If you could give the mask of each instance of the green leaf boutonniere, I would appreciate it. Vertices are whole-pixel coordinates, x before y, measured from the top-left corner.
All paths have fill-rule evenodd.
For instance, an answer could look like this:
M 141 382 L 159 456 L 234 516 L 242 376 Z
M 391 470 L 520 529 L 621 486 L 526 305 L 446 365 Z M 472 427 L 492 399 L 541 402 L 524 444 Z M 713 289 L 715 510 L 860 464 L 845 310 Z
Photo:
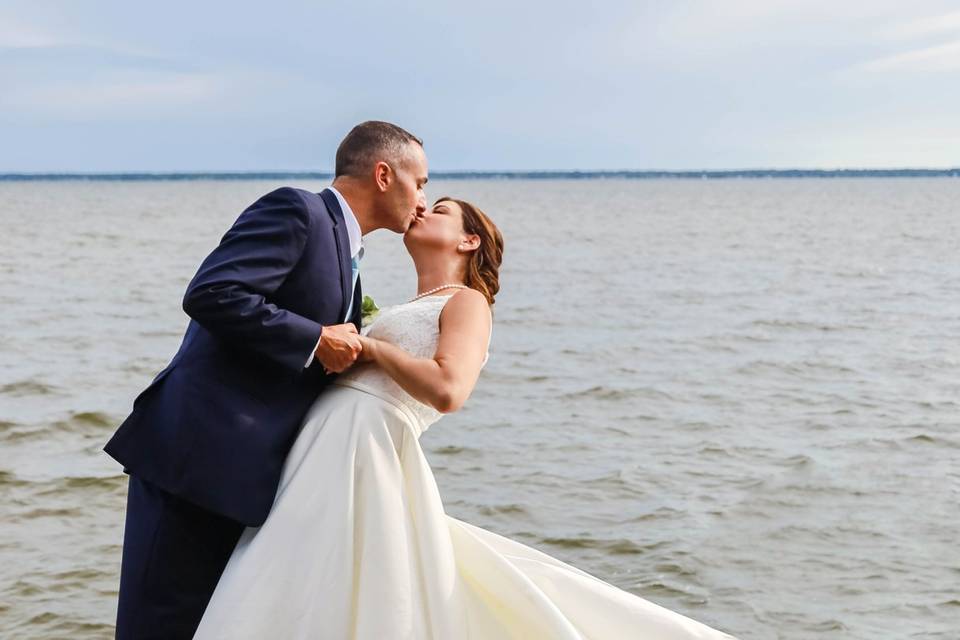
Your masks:
M 361 327 L 365 327 L 373 322 L 380 310 L 371 296 L 364 295 L 361 305 Z

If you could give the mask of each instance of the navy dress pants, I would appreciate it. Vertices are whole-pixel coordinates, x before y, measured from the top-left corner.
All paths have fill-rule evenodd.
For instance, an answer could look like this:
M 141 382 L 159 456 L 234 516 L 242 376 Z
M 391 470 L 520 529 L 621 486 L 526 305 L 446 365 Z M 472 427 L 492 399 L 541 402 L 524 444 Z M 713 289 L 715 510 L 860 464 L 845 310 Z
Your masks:
M 121 570 L 116 635 L 118 640 L 143 640 L 147 639 L 188 640 L 192 638 L 234 547 L 245 527 L 240 523 L 203 509 L 166 492 L 151 484 L 131 475 L 129 481 Z

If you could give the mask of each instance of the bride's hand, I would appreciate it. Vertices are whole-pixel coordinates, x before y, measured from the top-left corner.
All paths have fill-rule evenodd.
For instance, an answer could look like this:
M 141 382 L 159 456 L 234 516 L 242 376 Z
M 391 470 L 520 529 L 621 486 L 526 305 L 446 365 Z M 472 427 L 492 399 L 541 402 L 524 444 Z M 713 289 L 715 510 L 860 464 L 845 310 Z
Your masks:
M 366 362 L 371 362 L 375 360 L 375 345 L 376 339 L 361 335 L 359 338 L 361 345 L 361 350 L 356 360 L 357 363 Z

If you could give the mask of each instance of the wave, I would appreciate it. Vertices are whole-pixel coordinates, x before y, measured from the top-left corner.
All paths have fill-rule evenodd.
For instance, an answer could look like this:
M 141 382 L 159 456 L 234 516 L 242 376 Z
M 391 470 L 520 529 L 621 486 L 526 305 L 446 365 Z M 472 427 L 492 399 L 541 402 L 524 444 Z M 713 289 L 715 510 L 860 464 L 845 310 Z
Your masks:
M 615 389 L 601 385 L 597 385 L 580 391 L 566 393 L 561 395 L 560 398 L 566 400 L 579 400 L 588 398 L 592 399 L 609 400 L 615 400 L 635 398 L 639 397 L 648 398 L 658 398 L 673 399 L 672 394 L 648 387 L 643 388 L 629 389 Z
M 543 543 L 569 549 L 596 549 L 612 555 L 624 555 L 643 554 L 661 545 L 661 542 L 645 545 L 626 539 L 618 539 L 608 540 L 590 537 L 543 537 L 539 539 Z
M 482 453 L 482 452 L 474 448 L 452 445 L 447 445 L 430 450 L 433 453 L 441 455 L 457 455 L 463 453 L 468 453 L 478 455 Z
M 33 380 L 23 380 L 0 386 L 0 394 L 16 397 L 20 397 L 55 394 L 57 391 L 56 387 Z
M 514 514 L 529 515 L 528 509 L 521 505 L 514 503 L 498 505 L 486 505 L 479 508 L 480 513 L 487 516 L 506 514 Z
M 71 414 L 69 418 L 42 425 L 38 427 L 29 427 L 12 423 L 0 423 L 0 440 L 11 442 L 45 439 L 58 435 L 77 434 L 86 436 L 102 434 L 104 429 L 115 425 L 116 421 L 105 413 L 99 412 L 79 412 Z

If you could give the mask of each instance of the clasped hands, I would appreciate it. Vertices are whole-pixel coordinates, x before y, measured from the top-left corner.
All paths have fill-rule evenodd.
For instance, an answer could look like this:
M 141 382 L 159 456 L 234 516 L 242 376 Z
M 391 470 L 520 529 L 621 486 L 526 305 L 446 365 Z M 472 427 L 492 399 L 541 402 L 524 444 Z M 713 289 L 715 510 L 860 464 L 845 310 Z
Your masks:
M 369 340 L 359 334 L 354 324 L 349 323 L 322 327 L 320 341 L 315 351 L 315 358 L 320 361 L 326 373 L 341 373 L 356 362 L 362 362 L 371 359 L 362 346 Z

